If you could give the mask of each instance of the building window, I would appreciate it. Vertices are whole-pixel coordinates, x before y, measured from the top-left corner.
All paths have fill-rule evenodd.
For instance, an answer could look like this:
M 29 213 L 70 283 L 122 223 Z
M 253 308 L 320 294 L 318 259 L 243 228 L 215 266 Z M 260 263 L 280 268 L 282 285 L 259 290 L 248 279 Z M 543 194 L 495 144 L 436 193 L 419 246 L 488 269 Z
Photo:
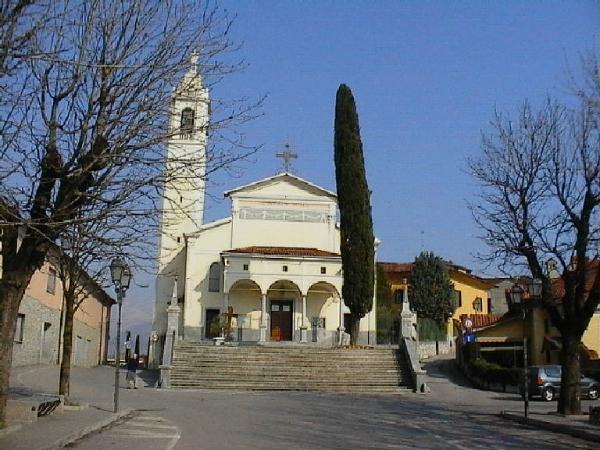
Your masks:
M 454 303 L 455 309 L 458 308 L 462 307 L 462 292 L 457 290 L 454 290 Z
M 399 289 L 395 291 L 394 296 L 394 300 L 396 304 L 402 304 L 404 300 L 404 289 Z
M 194 111 L 190 108 L 184 108 L 181 113 L 181 117 L 180 130 L 182 138 L 188 138 L 192 136 L 194 125 Z
M 473 302 L 473 309 L 477 312 L 481 312 L 483 311 L 483 307 L 482 298 L 478 297 L 476 297 L 476 298 Z
M 324 266 L 320 268 L 320 273 L 322 274 L 326 274 L 326 266 L 325 268 Z
M 47 292 L 53 294 L 55 293 L 56 283 L 56 276 L 57 274 L 55 269 L 51 268 L 50 268 L 48 272 L 47 287 Z
M 248 271 L 249 269 L 249 265 L 247 264 L 243 264 L 243 269 L 244 271 Z
M 209 271 L 209 292 L 219 292 L 220 288 L 220 279 L 221 271 L 219 263 L 215 262 L 215 263 L 211 264 Z
M 288 272 L 288 266 L 286 265 L 285 264 L 282 268 L 283 272 Z
M 492 313 L 494 312 L 493 303 L 492 305 L 492 300 L 493 299 L 489 298 L 487 300 L 487 309 L 488 313 Z
M 20 313 L 17 316 L 16 328 L 14 337 L 14 341 L 17 342 L 23 342 L 24 329 L 24 325 L 25 315 Z

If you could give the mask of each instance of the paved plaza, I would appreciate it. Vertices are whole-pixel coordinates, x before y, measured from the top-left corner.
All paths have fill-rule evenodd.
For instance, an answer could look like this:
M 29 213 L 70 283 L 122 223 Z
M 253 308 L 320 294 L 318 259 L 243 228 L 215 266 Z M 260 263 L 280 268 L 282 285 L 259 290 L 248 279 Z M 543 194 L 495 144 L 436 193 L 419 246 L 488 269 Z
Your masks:
M 134 447 L 152 449 L 278 449 L 282 447 L 296 449 L 359 449 L 365 448 L 428 449 L 597 449 L 599 444 L 560 434 L 530 428 L 501 419 L 497 415 L 500 410 L 520 410 L 522 403 L 517 395 L 481 391 L 465 385 L 453 373 L 450 362 L 440 361 L 429 366 L 431 394 L 369 395 L 292 392 L 255 392 L 200 390 L 158 390 L 152 387 L 153 379 L 145 375 L 146 381 L 140 389 L 134 390 L 121 389 L 121 407 L 133 411 L 114 423 L 71 444 L 68 448 L 83 449 L 130 449 Z M 110 414 L 112 407 L 112 370 L 108 366 L 92 369 L 74 369 L 73 397 L 90 403 L 89 409 Z M 48 366 L 16 370 L 12 384 L 28 385 L 32 390 L 42 389 L 57 376 L 58 368 Z M 532 411 L 543 412 L 554 410 L 556 403 L 532 402 Z M 25 428 L 12 434 L 25 432 Z

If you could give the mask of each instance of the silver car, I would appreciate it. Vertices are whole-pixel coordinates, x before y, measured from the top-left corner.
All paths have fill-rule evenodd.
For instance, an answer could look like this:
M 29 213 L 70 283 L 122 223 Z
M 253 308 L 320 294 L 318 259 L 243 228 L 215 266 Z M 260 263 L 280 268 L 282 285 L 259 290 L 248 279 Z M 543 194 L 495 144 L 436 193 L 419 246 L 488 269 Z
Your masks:
M 551 401 L 557 398 L 560 394 L 562 365 L 553 365 L 549 366 L 531 366 L 529 369 L 529 397 L 541 397 L 542 400 Z M 591 400 L 595 400 L 599 398 L 600 394 L 600 383 L 593 379 L 582 376 L 580 383 L 581 395 L 585 396 Z

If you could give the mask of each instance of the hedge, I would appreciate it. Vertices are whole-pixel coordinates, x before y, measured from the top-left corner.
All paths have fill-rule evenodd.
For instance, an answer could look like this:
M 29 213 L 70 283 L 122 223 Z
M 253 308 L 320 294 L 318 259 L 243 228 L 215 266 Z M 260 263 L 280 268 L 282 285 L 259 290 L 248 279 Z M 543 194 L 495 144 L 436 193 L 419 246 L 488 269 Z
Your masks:
M 522 375 L 522 370 L 517 368 L 511 368 L 503 367 L 497 364 L 489 362 L 483 359 L 476 359 L 469 365 L 468 369 L 471 375 L 483 381 L 490 383 L 496 383 L 504 385 L 518 385 Z

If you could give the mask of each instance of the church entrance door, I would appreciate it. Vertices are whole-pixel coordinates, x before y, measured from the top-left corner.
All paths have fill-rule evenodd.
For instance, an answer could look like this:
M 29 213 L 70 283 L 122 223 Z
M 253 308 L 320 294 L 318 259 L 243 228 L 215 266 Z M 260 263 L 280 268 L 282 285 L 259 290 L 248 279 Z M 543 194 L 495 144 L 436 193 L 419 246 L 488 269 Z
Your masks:
M 271 301 L 271 341 L 292 341 L 293 307 L 293 301 Z

